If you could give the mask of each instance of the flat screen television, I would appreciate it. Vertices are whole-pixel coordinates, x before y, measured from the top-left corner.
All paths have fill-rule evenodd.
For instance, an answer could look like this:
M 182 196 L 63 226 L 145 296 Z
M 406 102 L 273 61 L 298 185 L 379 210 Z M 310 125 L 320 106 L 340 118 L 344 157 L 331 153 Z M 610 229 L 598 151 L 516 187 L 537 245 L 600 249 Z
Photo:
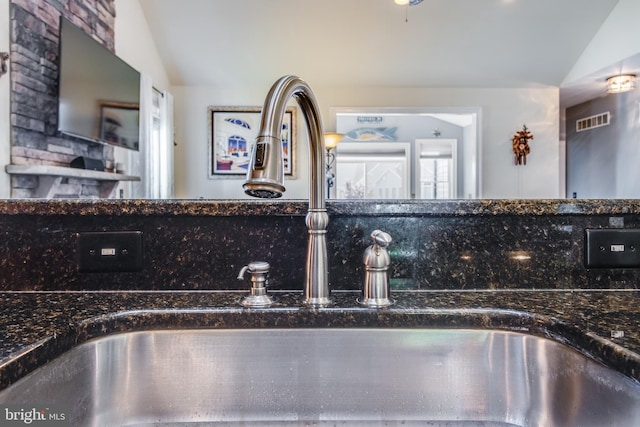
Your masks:
M 140 73 L 68 20 L 61 16 L 60 27 L 59 101 L 58 106 L 58 131 L 63 134 L 96 142 L 110 144 L 135 150 L 139 150 Z

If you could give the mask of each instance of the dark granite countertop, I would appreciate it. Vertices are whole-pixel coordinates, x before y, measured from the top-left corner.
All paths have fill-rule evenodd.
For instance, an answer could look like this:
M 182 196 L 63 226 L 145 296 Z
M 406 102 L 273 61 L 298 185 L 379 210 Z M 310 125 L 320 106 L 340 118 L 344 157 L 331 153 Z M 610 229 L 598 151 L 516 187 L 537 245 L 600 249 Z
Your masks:
M 496 216 L 506 215 L 513 216 L 570 215 L 574 216 L 591 215 L 629 215 L 640 214 L 640 200 L 586 199 L 529 199 L 525 200 L 507 199 L 480 199 L 476 200 L 443 200 L 433 201 L 411 200 L 386 200 L 377 202 L 370 200 L 327 200 L 327 209 L 330 215 L 405 216 Z M 287 215 L 305 216 L 309 202 L 305 200 L 200 200 L 109 200 L 103 199 L 91 200 L 81 199 L 39 200 L 35 199 L 27 200 L 0 200 L 0 215 L 68 215 L 91 216 L 99 215 L 118 216 L 134 215 L 145 216 L 183 216 Z
M 424 291 L 394 292 L 395 304 L 389 308 L 377 310 L 361 307 L 355 302 L 358 292 L 333 292 L 333 306 L 320 309 L 308 308 L 301 304 L 302 293 L 274 293 L 277 302 L 268 309 L 244 309 L 238 303 L 244 293 L 201 291 L 179 292 L 132 292 L 0 292 L 2 311 L 0 315 L 0 388 L 4 388 L 41 365 L 79 344 L 93 338 L 119 332 L 155 329 L 200 328 L 313 328 L 392 327 L 481 328 L 509 330 L 547 337 L 569 345 L 581 352 L 635 379 L 640 381 L 640 338 L 635 313 L 640 303 L 640 290 L 594 291 L 510 291 Z
M 6 291 L 0 291 L 0 390 L 71 348 L 90 339 L 114 333 L 154 329 L 199 328 L 353 328 L 358 327 L 431 328 L 485 328 L 517 331 L 550 338 L 568 345 L 640 382 L 640 338 L 637 309 L 640 305 L 639 270 L 588 271 L 582 264 L 583 229 L 609 227 L 639 228 L 640 200 L 573 200 L 367 201 L 329 201 L 327 208 L 332 219 L 334 246 L 348 274 L 338 268 L 333 273 L 334 305 L 319 310 L 302 305 L 302 293 L 283 290 L 297 287 L 273 287 L 278 302 L 268 309 L 244 309 L 238 303 L 244 293 L 231 289 L 202 290 L 212 283 L 228 283 L 246 257 L 276 262 L 285 242 L 290 254 L 302 253 L 303 218 L 307 211 L 307 201 L 79 200 L 44 201 L 0 200 L 0 216 L 4 221 L 4 259 L 0 259 Z M 145 229 L 147 268 L 141 273 L 101 274 L 80 277 L 73 256 L 78 231 Z M 398 246 L 393 279 L 412 280 L 420 285 L 406 291 L 392 290 L 395 306 L 377 311 L 357 305 L 357 271 L 365 243 L 362 236 L 376 224 L 385 224 Z M 246 240 L 259 235 L 270 243 L 278 232 L 292 239 L 246 254 Z M 538 255 L 526 264 L 517 264 L 504 255 L 522 249 Z M 274 266 L 274 283 L 298 283 L 297 277 L 285 277 L 277 271 L 288 271 L 282 264 Z M 275 227 L 275 231 L 263 235 L 262 220 Z M 466 250 L 479 255 L 477 260 L 467 261 Z M 339 279 L 353 288 L 334 286 Z M 167 288 L 143 290 L 158 283 Z M 217 251 L 216 239 L 226 242 Z

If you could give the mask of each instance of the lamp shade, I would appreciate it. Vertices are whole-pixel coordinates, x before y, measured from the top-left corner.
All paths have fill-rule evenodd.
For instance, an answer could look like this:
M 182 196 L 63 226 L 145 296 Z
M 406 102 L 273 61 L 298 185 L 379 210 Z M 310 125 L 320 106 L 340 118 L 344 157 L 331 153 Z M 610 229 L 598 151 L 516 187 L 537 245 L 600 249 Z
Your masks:
M 325 144 L 325 148 L 328 150 L 335 148 L 342 139 L 344 135 L 339 133 L 327 132 L 328 133 L 324 133 Z

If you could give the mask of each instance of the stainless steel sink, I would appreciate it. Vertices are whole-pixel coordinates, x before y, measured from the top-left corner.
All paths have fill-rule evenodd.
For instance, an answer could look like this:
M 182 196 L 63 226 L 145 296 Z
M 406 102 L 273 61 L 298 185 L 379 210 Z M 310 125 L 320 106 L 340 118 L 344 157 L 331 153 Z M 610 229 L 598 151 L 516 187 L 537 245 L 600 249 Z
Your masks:
M 136 332 L 104 337 L 79 346 L 37 370 L 0 393 L 0 403 L 24 405 L 48 404 L 66 408 L 72 426 L 177 426 L 208 425 L 279 426 L 284 425 L 331 426 L 354 425 L 361 426 L 563 426 L 640 426 L 640 384 L 554 341 L 523 334 L 492 330 L 416 329 L 251 329 L 247 330 L 197 330 Z

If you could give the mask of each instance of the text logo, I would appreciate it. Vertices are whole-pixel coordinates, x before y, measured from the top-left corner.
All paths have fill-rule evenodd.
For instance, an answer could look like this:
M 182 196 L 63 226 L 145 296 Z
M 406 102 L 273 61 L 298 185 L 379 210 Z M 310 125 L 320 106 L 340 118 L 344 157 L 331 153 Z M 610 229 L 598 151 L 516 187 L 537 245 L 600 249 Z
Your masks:
M 0 426 L 17 426 L 22 425 L 44 427 L 56 427 L 69 426 L 68 412 L 59 408 L 53 408 L 49 406 L 10 406 L 2 408 L 0 412 Z

